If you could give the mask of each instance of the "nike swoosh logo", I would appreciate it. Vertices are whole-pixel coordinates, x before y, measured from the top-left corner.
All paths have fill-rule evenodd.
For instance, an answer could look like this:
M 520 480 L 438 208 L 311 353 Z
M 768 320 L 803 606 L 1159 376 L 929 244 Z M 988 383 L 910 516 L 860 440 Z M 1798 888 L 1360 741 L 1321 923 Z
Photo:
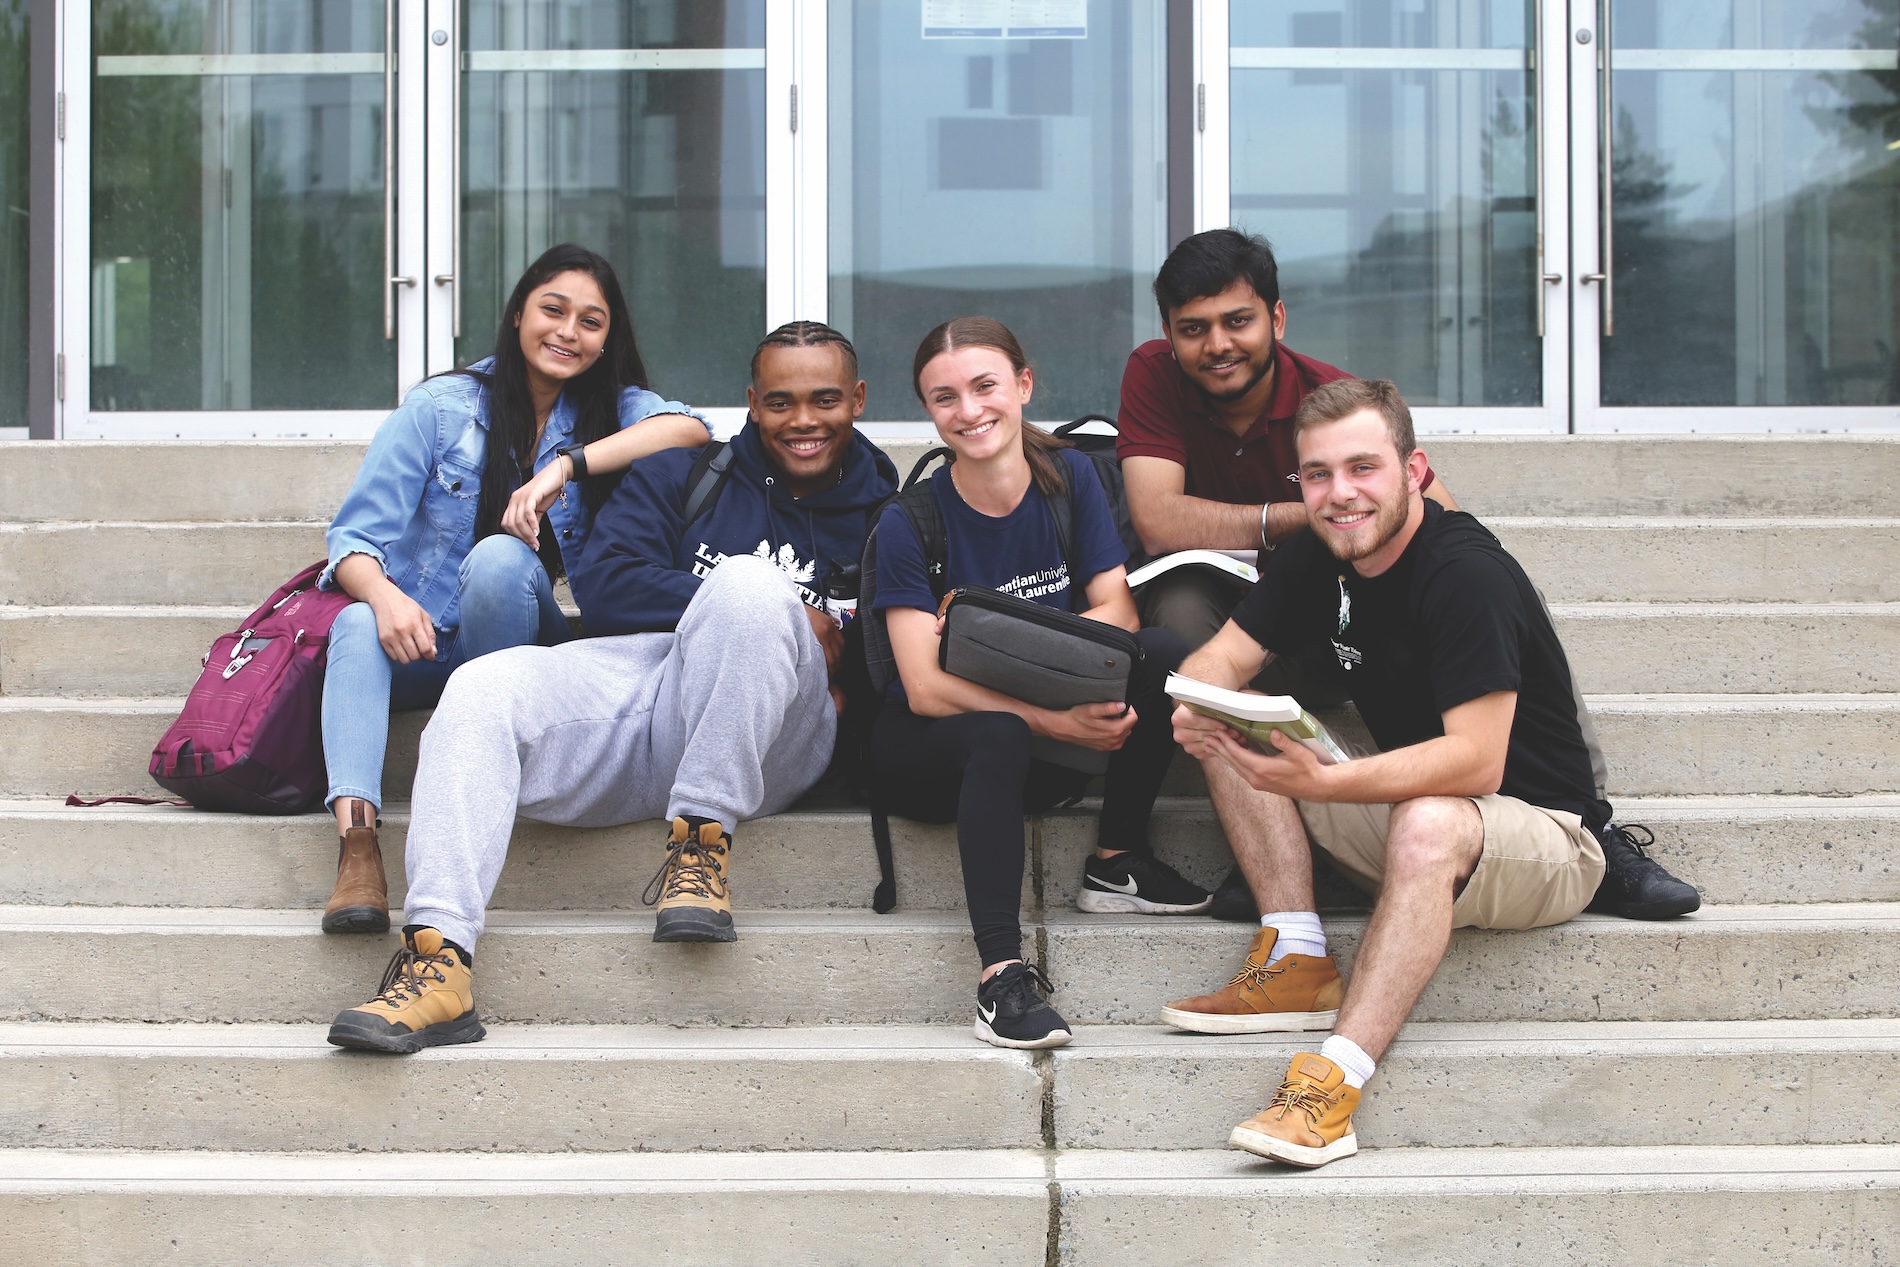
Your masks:
M 1119 883 L 1097 877 L 1090 877 L 1094 883 L 1104 888 L 1130 895 L 1138 895 L 1138 882 L 1131 877 L 1126 883 Z
M 997 1014 L 997 1007 L 993 1004 L 986 1009 L 979 1003 L 979 1013 L 985 1024 L 992 1024 Z

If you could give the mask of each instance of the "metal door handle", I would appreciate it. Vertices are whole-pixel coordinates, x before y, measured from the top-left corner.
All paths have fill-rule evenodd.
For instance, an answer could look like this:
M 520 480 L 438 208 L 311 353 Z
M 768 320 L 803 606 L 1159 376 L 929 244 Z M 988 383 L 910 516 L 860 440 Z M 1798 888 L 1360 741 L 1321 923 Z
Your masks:
M 417 285 L 417 278 L 397 275 L 391 275 L 388 280 L 391 285 L 413 287 Z
M 1582 283 L 1600 283 L 1607 282 L 1608 278 L 1606 274 L 1598 272 L 1585 274 L 1580 275 L 1578 280 Z
M 395 299 L 392 284 L 403 284 L 404 279 L 395 277 L 395 216 L 396 212 L 395 181 L 395 66 L 396 0 L 384 0 L 385 22 L 383 135 L 384 155 L 384 249 L 383 272 L 389 283 L 384 285 L 384 336 L 386 341 L 394 339 L 396 334 Z
M 462 190 L 461 171 L 463 84 L 465 61 L 463 50 L 464 29 L 460 20 L 461 0 L 451 0 L 450 23 L 452 58 L 451 136 L 450 145 L 452 226 L 452 273 L 435 277 L 437 285 L 452 285 L 452 337 L 459 340 L 462 334 L 462 297 L 458 279 L 462 271 L 463 237 Z
M 1564 278 L 1563 273 L 1543 273 L 1542 278 L 1543 282 L 1547 284 L 1558 284 L 1562 282 Z
M 1599 120 L 1600 148 L 1599 198 L 1600 272 L 1582 279 L 1599 281 L 1602 287 L 1600 301 L 1601 333 L 1606 338 L 1614 335 L 1613 284 L 1614 253 L 1613 198 L 1613 130 L 1615 118 L 1613 105 L 1612 0 L 1598 0 Z
M 1545 70 L 1543 19 L 1539 6 L 1531 5 L 1532 33 L 1531 68 L 1533 100 L 1534 225 L 1537 273 L 1544 282 L 1550 282 L 1552 275 L 1546 272 L 1544 140 L 1545 116 L 1543 87 Z M 1540 284 L 1533 295 L 1536 334 L 1541 340 L 1546 334 L 1546 296 Z

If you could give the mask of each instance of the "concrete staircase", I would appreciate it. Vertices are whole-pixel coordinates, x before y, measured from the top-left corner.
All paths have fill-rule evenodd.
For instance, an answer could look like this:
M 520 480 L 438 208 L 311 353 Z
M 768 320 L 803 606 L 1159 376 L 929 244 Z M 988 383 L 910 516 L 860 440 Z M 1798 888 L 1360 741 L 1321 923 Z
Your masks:
M 476 982 L 489 1040 L 400 1060 L 334 1051 L 322 1041 L 331 1014 L 367 996 L 394 939 L 322 937 L 315 924 L 333 872 L 334 837 L 322 818 L 250 819 L 160 808 L 65 809 L 63 794 L 151 793 L 145 757 L 193 679 L 204 647 L 321 547 L 321 530 L 361 454 L 352 444 L 0 444 L 0 1211 L 2 1259 L 25 1263 L 964 1262 L 1042 1264 L 1265 1261 L 1883 1263 L 1900 1247 L 1900 595 L 1899 442 L 1855 439 L 1440 439 L 1428 447 L 1447 484 L 1507 541 L 1544 587 L 1600 724 L 1620 817 L 1656 828 L 1659 857 L 1705 892 L 1701 913 L 1663 926 L 1587 917 L 1537 933 L 1463 932 L 1357 1117 L 1362 1155 L 1312 1174 L 1261 1166 L 1221 1147 L 1232 1123 L 1258 1110 L 1299 1041 L 1183 1036 L 1153 1024 L 1162 1001 L 1208 987 L 1237 965 L 1247 930 L 1205 921 L 1080 916 L 1071 909 L 1092 822 L 1059 812 L 1034 823 L 1025 922 L 1078 1039 L 1055 1054 L 1004 1053 L 970 1037 L 973 963 L 950 831 L 897 823 L 901 911 L 881 918 L 866 909 L 875 876 L 865 815 L 822 803 L 744 828 L 736 867 L 742 940 L 733 947 L 654 947 L 637 893 L 657 859 L 658 825 L 593 832 L 521 824 Z M 1204 798 L 1165 800 L 1158 843 L 1185 871 L 1211 883 L 1227 858 Z M 405 797 L 422 715 L 398 717 L 387 786 Z M 393 803 L 384 840 L 398 897 L 406 805 Z M 1348 966 L 1364 913 L 1342 907 L 1327 923 Z

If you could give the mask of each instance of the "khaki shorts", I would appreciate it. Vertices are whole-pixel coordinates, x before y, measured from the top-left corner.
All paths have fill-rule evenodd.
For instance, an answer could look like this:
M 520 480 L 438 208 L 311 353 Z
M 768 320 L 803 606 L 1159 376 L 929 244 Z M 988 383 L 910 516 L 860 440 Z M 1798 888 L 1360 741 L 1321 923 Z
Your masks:
M 1484 830 L 1482 852 L 1476 868 L 1454 903 L 1452 926 L 1497 929 L 1528 929 L 1562 923 L 1580 912 L 1594 895 L 1606 868 L 1601 846 L 1574 813 L 1535 806 L 1516 798 L 1494 794 L 1471 799 L 1480 812 Z M 1325 804 L 1300 802 L 1299 809 L 1310 837 L 1356 882 L 1376 895 L 1383 877 L 1389 804 Z

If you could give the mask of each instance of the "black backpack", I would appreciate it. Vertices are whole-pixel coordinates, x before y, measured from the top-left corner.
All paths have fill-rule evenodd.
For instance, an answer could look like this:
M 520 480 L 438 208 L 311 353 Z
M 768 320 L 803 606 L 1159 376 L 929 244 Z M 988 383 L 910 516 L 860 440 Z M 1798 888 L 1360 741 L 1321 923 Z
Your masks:
M 1116 449 L 1116 420 L 1098 413 L 1082 416 L 1055 429 L 1054 434 L 1067 440 L 1094 465 L 1115 516 L 1118 534 L 1130 556 L 1126 567 L 1132 572 L 1151 559 L 1134 527 L 1128 505 L 1121 466 Z M 1109 435 L 1081 430 L 1089 423 L 1105 424 L 1112 431 Z

